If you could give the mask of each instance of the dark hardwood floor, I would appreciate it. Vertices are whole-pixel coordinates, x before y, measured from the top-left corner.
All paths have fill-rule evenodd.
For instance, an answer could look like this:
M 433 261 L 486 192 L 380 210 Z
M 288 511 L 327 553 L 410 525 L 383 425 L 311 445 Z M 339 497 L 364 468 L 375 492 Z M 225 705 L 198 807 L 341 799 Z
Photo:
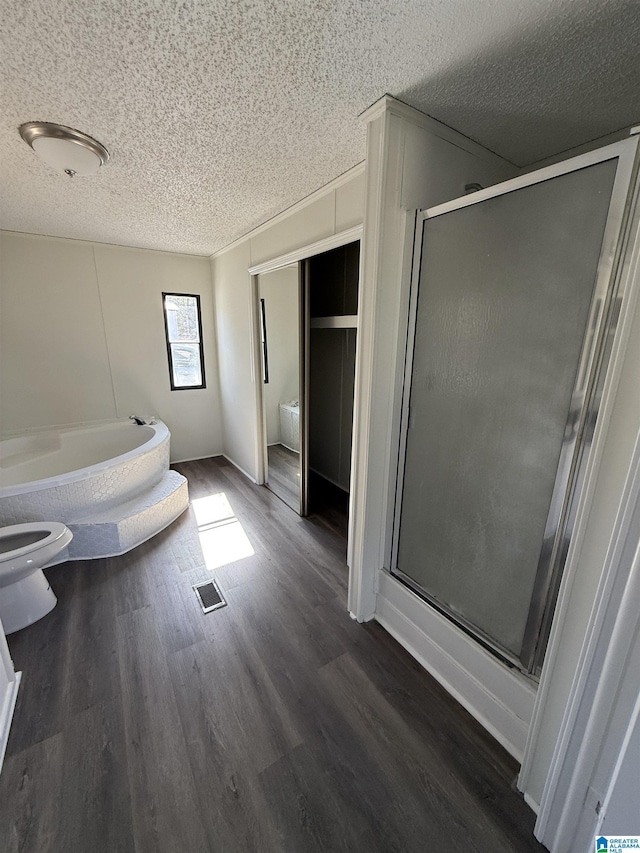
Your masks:
M 347 570 L 344 561 L 344 539 L 314 518 L 301 519 L 265 488 L 254 486 L 223 459 L 215 459 L 175 466 L 189 478 L 192 507 L 174 525 L 122 558 L 59 565 L 47 573 L 60 601 L 54 611 L 38 623 L 8 638 L 15 663 L 24 675 L 0 784 L 0 850 L 12 853 L 218 853 L 342 851 L 512 853 L 544 850 L 532 837 L 534 817 L 512 786 L 518 766 L 500 747 L 378 624 L 357 625 L 346 613 Z M 203 616 L 190 585 L 210 577 L 213 570 L 229 606 Z
M 309 470 L 308 499 L 309 513 L 327 524 L 345 539 L 345 551 L 348 532 L 349 508 L 349 493 L 344 491 L 316 472 Z

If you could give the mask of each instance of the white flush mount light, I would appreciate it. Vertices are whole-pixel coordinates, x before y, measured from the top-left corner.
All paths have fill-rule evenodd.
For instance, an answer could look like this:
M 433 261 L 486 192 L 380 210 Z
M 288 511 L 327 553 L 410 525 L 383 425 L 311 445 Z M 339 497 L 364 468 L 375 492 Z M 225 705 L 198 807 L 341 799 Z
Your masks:
M 19 127 L 20 135 L 47 164 L 71 177 L 93 175 L 109 158 L 109 153 L 103 145 L 91 137 L 70 127 L 46 122 L 28 122 Z

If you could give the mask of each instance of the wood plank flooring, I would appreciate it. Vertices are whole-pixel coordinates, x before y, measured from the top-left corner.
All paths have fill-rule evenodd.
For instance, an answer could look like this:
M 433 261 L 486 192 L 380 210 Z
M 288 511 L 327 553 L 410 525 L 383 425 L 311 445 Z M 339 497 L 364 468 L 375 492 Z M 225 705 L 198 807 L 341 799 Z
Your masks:
M 0 785 L 0 850 L 14 853 L 218 853 L 348 851 L 415 853 L 433 849 L 474 853 L 524 853 L 544 850 L 532 836 L 534 817 L 512 786 L 518 766 L 501 748 L 378 624 L 357 625 L 346 613 L 345 539 L 315 518 L 301 519 L 265 488 L 254 486 L 226 461 L 218 458 L 175 466 L 189 478 L 192 508 L 167 530 L 127 555 L 107 560 L 63 564 L 47 572 L 60 603 L 38 623 L 8 638 L 16 667 L 24 673 Z M 229 605 L 204 616 L 191 586 L 214 573 Z

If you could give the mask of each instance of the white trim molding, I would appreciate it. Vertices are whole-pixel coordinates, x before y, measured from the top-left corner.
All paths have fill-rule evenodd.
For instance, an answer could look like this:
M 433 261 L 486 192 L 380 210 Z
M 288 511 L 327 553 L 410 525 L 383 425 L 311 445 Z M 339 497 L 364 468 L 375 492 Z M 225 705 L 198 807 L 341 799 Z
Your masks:
M 0 695 L 0 771 L 1 771 L 9 736 L 10 729 L 17 698 L 18 690 L 22 676 L 22 672 L 15 672 L 13 662 L 9 650 L 1 620 L 0 622 L 0 681 L 3 685 L 2 689 L 3 695 Z
M 237 238 L 232 242 L 217 250 L 209 258 L 213 259 L 229 251 L 238 245 L 270 228 L 302 210 L 319 199 L 342 186 L 361 174 L 365 171 L 365 162 L 361 161 L 328 183 L 274 216 Z
M 384 565 L 385 521 L 387 515 L 389 460 L 393 458 L 392 423 L 396 417 L 395 405 L 397 353 L 401 316 L 396 303 L 405 289 L 406 267 L 410 254 L 405 236 L 416 217 L 399 207 L 397 190 L 401 187 L 404 150 L 403 131 L 399 122 L 383 111 L 375 121 L 370 122 L 367 135 L 367 167 L 365 175 L 364 235 L 361 256 L 361 286 L 359 298 L 359 320 L 357 341 L 353 452 L 352 457 L 352 488 L 350 496 L 350 543 L 348 610 L 361 622 L 374 618 L 376 571 Z
M 194 462 L 217 457 L 223 456 L 222 452 L 218 452 L 216 453 L 211 453 L 204 456 L 189 457 L 182 459 L 171 459 L 170 463 L 171 465 L 178 464 L 182 464 L 190 462 Z
M 0 712 L 0 771 L 1 771 L 6 751 L 12 719 L 16 704 L 18 691 L 22 676 L 22 672 L 17 672 L 14 679 L 10 684 L 10 688 L 4 699 L 3 706 Z
M 333 249 L 362 239 L 363 229 L 362 224 L 327 237 L 320 240 L 256 265 L 249 268 L 249 274 L 254 276 L 274 271 Z
M 377 573 L 379 586 L 375 619 L 411 653 L 413 657 L 493 735 L 517 761 L 521 762 L 536 694 L 536 683 L 503 663 L 387 572 L 381 571 Z
M 494 165 L 503 166 L 507 163 L 517 168 L 513 163 L 498 155 L 456 130 L 442 123 L 428 115 L 388 94 L 385 94 L 358 116 L 365 123 L 371 122 L 386 114 L 395 116 L 422 128 L 433 135 L 445 140 L 485 161 Z
M 257 484 L 256 478 L 251 475 L 226 454 L 222 453 L 224 454 L 219 454 L 238 470 L 253 483 Z

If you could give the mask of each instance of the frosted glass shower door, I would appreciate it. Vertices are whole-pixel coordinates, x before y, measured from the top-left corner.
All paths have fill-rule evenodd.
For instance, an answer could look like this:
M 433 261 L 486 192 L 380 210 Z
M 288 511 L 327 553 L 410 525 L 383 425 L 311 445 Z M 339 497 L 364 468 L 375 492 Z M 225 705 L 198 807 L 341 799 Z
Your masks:
M 602 296 L 596 288 L 602 246 L 618 161 L 610 159 L 424 219 L 402 477 L 393 572 L 438 608 L 491 647 L 530 671 L 531 660 L 521 661 L 527 632 L 539 630 L 540 624 L 532 625 L 531 611 L 535 596 L 548 590 L 548 581 L 540 586 L 539 573 L 556 530 L 548 530 L 552 515 L 557 529 L 570 478 L 571 461 L 577 451 L 588 382 L 587 349 L 591 352 L 606 304 L 608 278 Z M 573 444 L 570 455 L 560 464 L 568 442 Z

